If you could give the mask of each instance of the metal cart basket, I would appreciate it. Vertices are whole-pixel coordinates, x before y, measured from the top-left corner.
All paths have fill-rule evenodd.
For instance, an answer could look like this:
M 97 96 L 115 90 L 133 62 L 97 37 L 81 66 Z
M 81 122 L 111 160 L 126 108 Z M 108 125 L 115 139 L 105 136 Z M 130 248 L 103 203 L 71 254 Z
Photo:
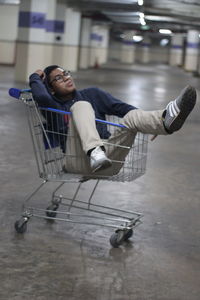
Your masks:
M 30 90 L 23 90 L 11 89 L 10 96 L 17 91 L 17 97 L 25 103 L 27 111 L 28 122 L 38 169 L 39 177 L 44 181 L 24 200 L 23 205 L 21 218 L 15 222 L 15 228 L 18 233 L 24 233 L 27 228 L 27 224 L 31 217 L 44 218 L 48 220 L 53 220 L 84 224 L 103 226 L 107 227 L 114 228 L 115 232 L 110 236 L 110 242 L 113 247 L 117 247 L 132 236 L 134 228 L 141 223 L 141 214 L 133 211 L 123 210 L 109 206 L 96 203 L 93 199 L 94 194 L 100 180 L 123 182 L 132 181 L 144 174 L 146 169 L 147 150 L 148 140 L 146 134 L 138 133 L 130 146 L 124 145 L 123 143 L 111 144 L 104 140 L 106 146 L 121 150 L 122 154 L 119 159 L 112 159 L 112 166 L 107 170 L 93 173 L 87 170 L 82 173 L 82 164 L 87 163 L 88 157 L 83 153 L 70 153 L 70 145 L 77 142 L 78 136 L 71 135 L 70 131 L 66 124 L 69 118 L 70 113 L 50 108 L 40 108 L 34 101 Z M 37 193 L 48 182 L 53 182 L 58 183 L 51 197 L 51 203 L 46 208 L 36 207 L 30 204 Z M 112 134 L 116 130 L 121 127 L 126 130 L 123 125 L 120 125 L 118 118 L 111 116 L 109 121 L 99 120 L 95 121 L 103 126 Z M 80 200 L 81 188 L 87 180 L 93 180 L 94 183 L 88 200 Z M 75 191 L 72 196 L 58 194 L 65 184 L 70 187 L 71 182 L 76 185 Z M 60 209 L 61 205 L 64 209 Z

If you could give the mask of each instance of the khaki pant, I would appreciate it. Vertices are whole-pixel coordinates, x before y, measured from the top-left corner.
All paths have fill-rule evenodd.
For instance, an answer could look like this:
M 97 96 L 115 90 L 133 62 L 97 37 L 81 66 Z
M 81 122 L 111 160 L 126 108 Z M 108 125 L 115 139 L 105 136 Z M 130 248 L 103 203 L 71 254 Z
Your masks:
M 125 125 L 127 128 L 117 128 L 108 140 L 104 142 L 99 136 L 99 134 L 96 128 L 95 117 L 94 111 L 90 103 L 85 101 L 78 101 L 71 107 L 72 117 L 70 120 L 69 128 L 69 134 L 66 145 L 66 162 L 65 167 L 66 171 L 71 173 L 90 174 L 91 172 L 89 158 L 87 155 L 87 151 L 98 146 L 104 146 L 106 150 L 106 155 L 113 161 L 112 166 L 104 170 L 97 172 L 94 174 L 110 176 L 118 173 L 122 166 L 122 164 L 129 151 L 128 147 L 131 147 L 138 131 L 147 134 L 159 134 L 166 135 L 167 133 L 164 128 L 162 118 L 163 110 L 151 111 L 145 111 L 138 109 L 129 111 L 121 120 L 121 124 Z

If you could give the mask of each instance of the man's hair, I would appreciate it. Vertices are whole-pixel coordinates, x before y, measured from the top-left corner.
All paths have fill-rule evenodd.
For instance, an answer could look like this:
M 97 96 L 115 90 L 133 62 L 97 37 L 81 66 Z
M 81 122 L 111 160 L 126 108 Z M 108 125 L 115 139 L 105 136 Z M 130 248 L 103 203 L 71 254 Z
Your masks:
M 49 76 L 51 72 L 55 69 L 60 68 L 60 66 L 56 65 L 51 65 L 47 67 L 44 69 L 44 72 L 46 76 L 46 80 L 48 85 L 50 85 L 50 76 Z

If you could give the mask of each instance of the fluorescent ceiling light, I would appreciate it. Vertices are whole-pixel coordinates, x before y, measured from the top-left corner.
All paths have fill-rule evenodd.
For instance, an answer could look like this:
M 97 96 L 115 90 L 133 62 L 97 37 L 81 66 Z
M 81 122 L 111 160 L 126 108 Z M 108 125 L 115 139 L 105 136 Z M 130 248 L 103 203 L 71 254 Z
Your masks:
M 95 2 L 104 3 L 114 3 L 121 4 L 123 1 L 123 4 L 135 4 L 139 1 L 135 0 L 90 0 L 90 2 L 94 2 L 95 4 Z M 84 0 L 82 1 L 79 2 L 84 2 Z M 85 0 L 86 1 L 88 0 Z
M 140 19 L 140 24 L 144 26 L 145 24 L 146 26 L 146 23 L 144 19 Z
M 139 42 L 143 40 L 143 37 L 138 35 L 134 35 L 133 38 L 133 39 L 135 42 Z
M 144 18 L 144 13 L 140 12 L 139 15 L 140 18 Z
M 146 23 L 144 17 L 144 13 L 140 12 L 139 15 L 140 20 L 140 24 L 144 26 L 145 24 L 146 26 Z
M 172 31 L 168 29 L 159 29 L 159 33 L 164 34 L 172 34 Z
M 138 0 L 138 5 L 141 6 L 143 5 L 143 0 Z
M 122 16 L 127 17 L 139 17 L 140 15 L 140 13 L 138 12 L 126 12 L 122 11 L 124 12 L 114 11 L 115 12 L 111 11 L 104 10 L 102 11 L 104 15 L 105 14 L 111 16 L 115 16 L 122 17 L 120 16 L 124 17 Z
M 0 0 L 0 4 L 9 4 L 7 5 L 11 4 L 18 5 L 20 4 L 20 0 Z
M 165 46 L 168 44 L 169 44 L 169 40 L 167 39 L 163 39 L 160 41 L 160 45 L 164 47 Z

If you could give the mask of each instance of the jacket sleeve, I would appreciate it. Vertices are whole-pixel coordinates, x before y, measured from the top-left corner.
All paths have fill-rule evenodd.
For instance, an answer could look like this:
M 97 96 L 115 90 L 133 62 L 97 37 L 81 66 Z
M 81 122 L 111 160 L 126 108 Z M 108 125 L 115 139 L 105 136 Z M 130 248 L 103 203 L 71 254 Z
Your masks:
M 137 108 L 122 101 L 114 97 L 110 94 L 100 89 L 96 88 L 97 95 L 97 99 L 98 103 L 95 103 L 99 106 L 99 110 L 103 113 L 109 115 L 115 115 L 121 118 L 122 117 L 124 117 L 130 110 L 137 109 Z
M 29 79 L 29 83 L 33 97 L 33 98 L 38 104 L 39 105 L 45 107 L 49 107 L 56 108 L 57 106 L 55 102 L 52 97 L 47 90 L 46 86 L 45 85 L 38 74 L 36 73 L 34 73 L 30 75 Z

